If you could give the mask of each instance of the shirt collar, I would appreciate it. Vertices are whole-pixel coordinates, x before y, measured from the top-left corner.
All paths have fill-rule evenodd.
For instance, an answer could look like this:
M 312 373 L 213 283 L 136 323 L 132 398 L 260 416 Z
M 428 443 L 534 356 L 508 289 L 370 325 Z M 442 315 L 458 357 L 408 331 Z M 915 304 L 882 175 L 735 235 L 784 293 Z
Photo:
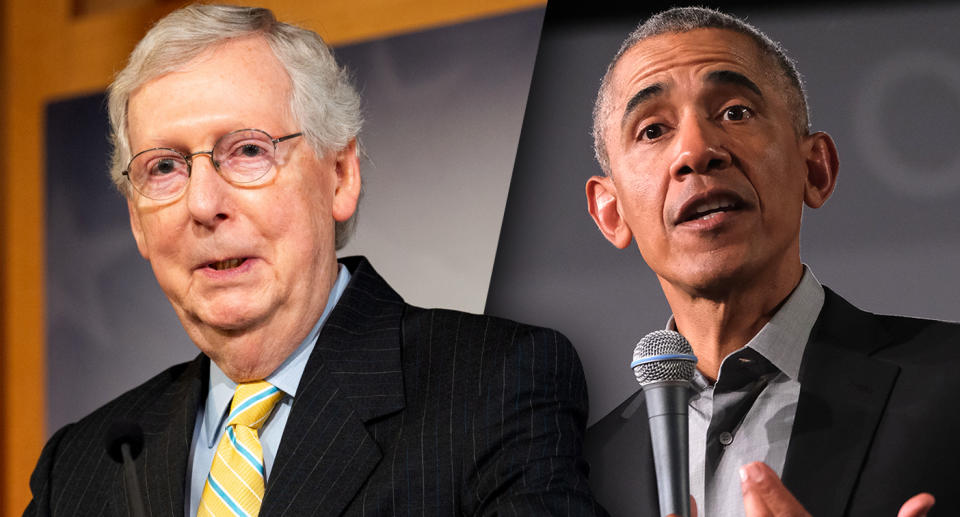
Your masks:
M 338 264 L 338 275 L 323 312 L 307 336 L 293 353 L 271 374 L 265 380 L 278 388 L 288 396 L 294 397 L 305 367 L 314 347 L 324 323 L 346 288 L 351 276 L 347 268 L 343 264 Z M 210 360 L 208 393 L 206 399 L 202 429 L 208 445 L 213 448 L 237 386 L 214 362 Z
M 823 287 L 808 267 L 804 264 L 804 273 L 798 285 L 770 321 L 746 345 L 758 352 L 792 380 L 798 380 L 803 355 L 810 334 L 822 308 L 825 297 Z
M 825 296 L 823 288 L 808 266 L 804 265 L 803 275 L 799 283 L 770 321 L 745 345 L 758 352 L 791 379 L 798 380 L 802 359 L 809 336 L 822 308 Z M 709 386 L 709 381 L 696 369 L 693 384 L 699 391 Z M 671 314 L 666 329 L 676 330 L 675 320 Z

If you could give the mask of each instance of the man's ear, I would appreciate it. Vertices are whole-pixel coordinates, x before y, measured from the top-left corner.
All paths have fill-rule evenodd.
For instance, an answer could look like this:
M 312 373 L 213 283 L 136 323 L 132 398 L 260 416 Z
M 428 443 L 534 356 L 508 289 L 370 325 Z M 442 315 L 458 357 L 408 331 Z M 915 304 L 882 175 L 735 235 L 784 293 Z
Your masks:
M 593 176 L 586 182 L 586 192 L 588 211 L 603 235 L 617 248 L 624 249 L 631 243 L 633 237 L 630 229 L 620 212 L 617 196 L 616 186 L 610 176 Z
M 806 205 L 812 208 L 818 208 L 824 204 L 830 196 L 835 188 L 838 174 L 839 164 L 838 151 L 832 138 L 826 132 L 817 132 L 805 137 L 806 171 L 804 201 Z
M 128 196 L 127 203 L 128 211 L 131 229 L 138 248 L 138 250 L 143 258 L 149 260 L 149 256 L 143 231 L 140 222 L 139 216 L 132 200 Z
M 342 149 L 337 153 L 336 164 L 337 184 L 332 204 L 332 213 L 335 220 L 339 222 L 347 221 L 354 213 L 356 209 L 361 189 L 361 180 L 359 162 L 359 153 L 355 137 Z

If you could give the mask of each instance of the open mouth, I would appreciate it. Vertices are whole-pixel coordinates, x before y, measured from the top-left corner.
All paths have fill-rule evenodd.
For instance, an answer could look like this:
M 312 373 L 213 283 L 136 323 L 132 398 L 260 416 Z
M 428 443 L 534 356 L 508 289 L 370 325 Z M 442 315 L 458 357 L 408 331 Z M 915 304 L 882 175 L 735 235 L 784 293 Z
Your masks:
M 677 218 L 677 224 L 681 224 L 698 220 L 708 220 L 713 218 L 720 214 L 740 210 L 746 207 L 746 203 L 735 194 L 727 192 L 707 195 L 692 199 L 683 206 Z
M 720 213 L 736 210 L 739 208 L 738 203 L 730 201 L 713 201 L 696 205 L 688 216 L 684 218 L 681 222 L 685 222 L 699 219 L 704 220 L 710 219 Z
M 210 263 L 206 267 L 219 271 L 230 269 L 238 267 L 242 264 L 248 259 L 245 258 L 232 258 Z

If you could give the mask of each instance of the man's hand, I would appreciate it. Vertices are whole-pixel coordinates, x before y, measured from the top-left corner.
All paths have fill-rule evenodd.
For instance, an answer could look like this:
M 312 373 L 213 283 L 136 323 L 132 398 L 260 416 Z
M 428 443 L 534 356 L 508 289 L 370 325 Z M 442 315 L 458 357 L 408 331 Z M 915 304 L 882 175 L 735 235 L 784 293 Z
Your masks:
M 742 493 L 746 517 L 810 517 L 810 515 L 785 487 L 775 473 L 768 466 L 761 462 L 754 462 L 743 466 L 740 470 Z M 904 503 L 896 517 L 925 517 L 935 502 L 933 496 L 927 493 L 922 493 L 914 496 Z
M 930 493 L 921 493 L 912 497 L 905 502 L 898 513 L 897 517 L 925 517 L 936 501 Z
M 775 472 L 762 462 L 753 462 L 740 468 L 741 486 L 745 513 L 747 517 L 809 517 L 811 516 L 781 482 Z

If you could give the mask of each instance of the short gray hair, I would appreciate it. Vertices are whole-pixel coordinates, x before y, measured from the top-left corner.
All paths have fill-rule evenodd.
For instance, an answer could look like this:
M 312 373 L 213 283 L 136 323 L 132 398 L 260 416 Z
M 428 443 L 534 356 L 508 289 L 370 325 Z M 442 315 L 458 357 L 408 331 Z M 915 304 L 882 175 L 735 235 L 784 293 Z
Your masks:
M 352 85 L 347 71 L 338 66 L 331 51 L 317 33 L 278 21 L 270 9 L 220 5 L 192 5 L 173 12 L 156 23 L 136 46 L 123 70 L 118 73 L 108 90 L 108 102 L 113 148 L 111 159 L 111 178 L 123 194 L 130 195 L 129 186 L 122 174 L 132 156 L 127 133 L 128 101 L 134 91 L 151 80 L 178 69 L 210 48 L 234 39 L 252 36 L 262 36 L 291 78 L 290 109 L 305 138 L 318 156 L 343 149 L 359 133 L 362 123 L 360 97 Z M 355 222 L 355 214 L 348 221 L 336 223 L 336 250 L 346 244 Z
M 755 42 L 763 56 L 774 61 L 788 82 L 791 91 L 787 99 L 794 118 L 795 131 L 800 135 L 809 133 L 809 116 L 806 94 L 801 77 L 794 62 L 786 53 L 782 46 L 767 36 L 755 27 L 736 17 L 711 9 L 700 7 L 684 7 L 670 9 L 653 15 L 637 27 L 623 42 L 608 66 L 600 86 L 593 110 L 593 132 L 595 156 L 606 174 L 610 174 L 610 163 L 605 141 L 606 121 L 612 109 L 610 95 L 612 72 L 624 54 L 643 40 L 664 34 L 689 32 L 693 30 L 710 28 L 730 30 L 748 36 Z

